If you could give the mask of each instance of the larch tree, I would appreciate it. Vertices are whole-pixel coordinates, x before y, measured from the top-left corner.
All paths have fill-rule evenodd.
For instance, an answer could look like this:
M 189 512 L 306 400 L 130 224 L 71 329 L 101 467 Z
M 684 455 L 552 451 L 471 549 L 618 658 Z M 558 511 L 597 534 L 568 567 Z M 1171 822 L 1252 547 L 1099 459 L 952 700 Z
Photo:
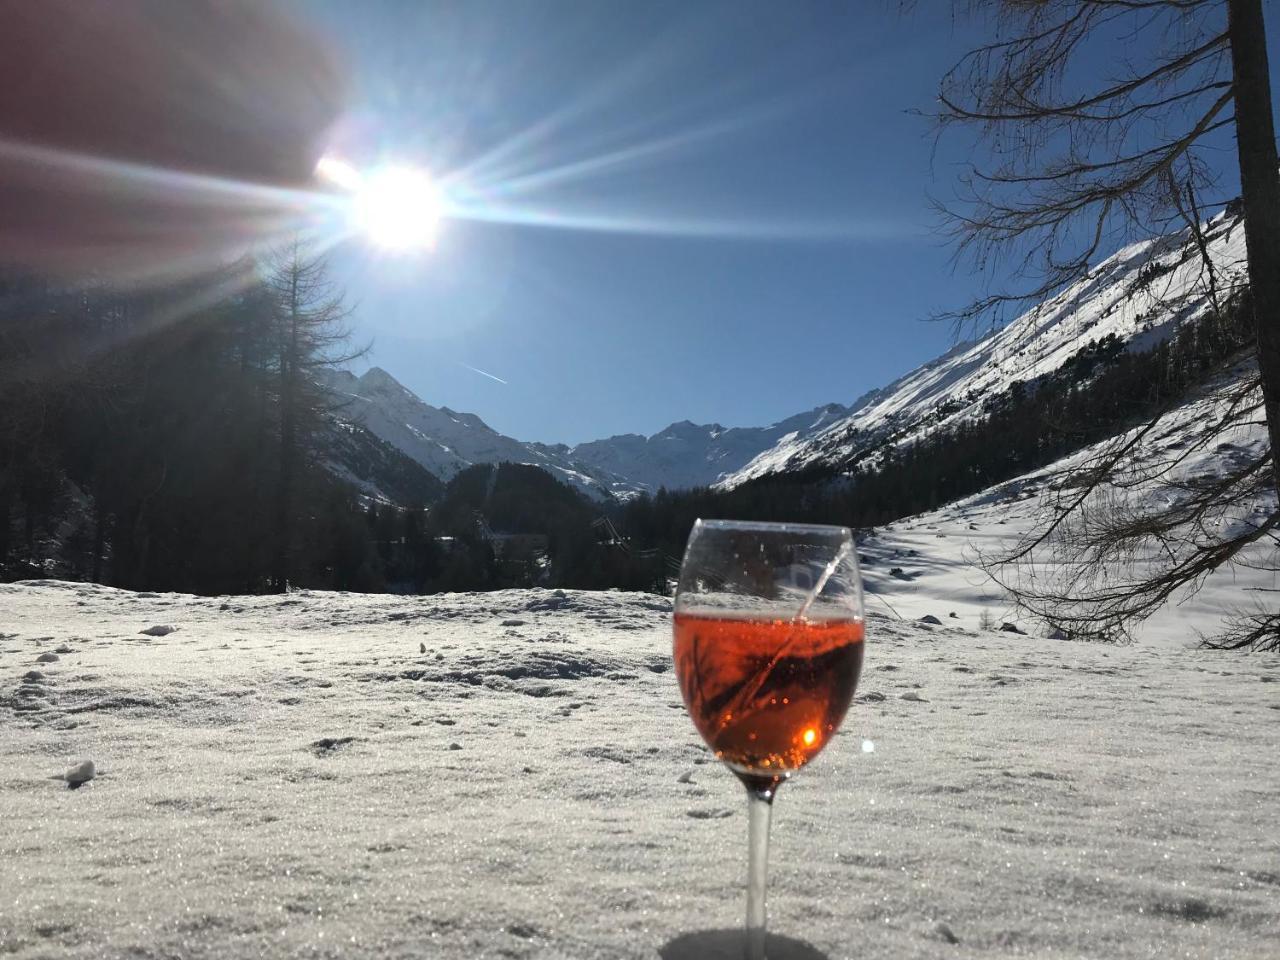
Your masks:
M 314 435 L 330 402 L 319 380 L 323 370 L 341 366 L 360 356 L 365 350 L 350 348 L 349 311 L 342 291 L 330 277 L 327 259 L 303 239 L 296 236 L 267 257 L 266 287 L 273 301 L 276 338 L 275 364 L 278 386 L 278 467 L 274 508 L 272 578 L 275 590 L 286 591 L 290 577 L 295 523 L 298 507 L 298 481 L 315 452 Z

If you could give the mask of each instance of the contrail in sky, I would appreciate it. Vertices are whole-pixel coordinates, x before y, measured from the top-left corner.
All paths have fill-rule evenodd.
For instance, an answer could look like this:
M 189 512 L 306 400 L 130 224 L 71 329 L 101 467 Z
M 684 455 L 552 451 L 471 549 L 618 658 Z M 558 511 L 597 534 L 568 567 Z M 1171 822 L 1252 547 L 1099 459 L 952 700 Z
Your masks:
M 476 373 L 505 385 L 509 382 L 502 378 L 477 368 L 459 360 L 455 362 L 459 365 Z

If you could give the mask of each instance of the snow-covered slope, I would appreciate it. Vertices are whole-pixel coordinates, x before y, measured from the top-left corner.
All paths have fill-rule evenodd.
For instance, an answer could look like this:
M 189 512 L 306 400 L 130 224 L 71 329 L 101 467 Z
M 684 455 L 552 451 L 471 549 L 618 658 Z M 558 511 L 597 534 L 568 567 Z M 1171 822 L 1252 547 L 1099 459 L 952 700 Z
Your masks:
M 720 484 L 728 488 L 758 476 L 818 466 L 842 468 L 865 452 L 887 443 L 904 443 L 962 419 L 982 416 L 984 404 L 1008 390 L 1014 382 L 1029 382 L 1059 369 L 1089 343 L 1113 335 L 1135 348 L 1147 347 L 1170 335 L 1178 324 L 1205 311 L 1210 303 L 1206 273 L 1189 230 L 1125 247 L 1100 265 L 1091 275 L 981 340 L 963 344 L 856 402 L 848 416 L 811 436 L 785 437 Z M 1243 224 L 1237 215 L 1222 213 L 1204 226 L 1220 292 L 1229 290 L 1243 281 L 1245 257 Z
M 14 958 L 522 958 L 546 960 L 739 960 L 730 930 L 741 924 L 747 831 L 743 788 L 704 748 L 686 716 L 670 665 L 670 604 L 642 594 L 533 591 L 405 597 L 313 593 L 225 598 L 130 593 L 90 584 L 0 584 L 0 954 Z M 775 960 L 959 960 L 965 958 L 1273 960 L 1280 931 L 1280 845 L 1273 825 L 1280 775 L 1280 659 L 1118 649 L 875 618 L 869 621 L 865 672 L 844 727 L 812 765 L 781 789 L 774 812 L 768 902 Z M 100 776 L 74 792 L 53 777 L 90 758 Z M 179 628 L 161 637 L 141 633 L 158 624 Z
M 402 504 L 425 504 L 437 499 L 444 485 L 437 477 L 397 448 L 378 437 L 361 425 L 334 418 L 323 436 L 322 451 L 323 461 L 332 474 L 355 487 L 362 495 L 372 500 Z
M 719 424 L 699 425 L 684 420 L 648 437 L 636 434 L 618 435 L 577 445 L 568 451 L 574 460 L 590 467 L 622 476 L 645 489 L 655 491 L 661 487 L 672 489 L 711 485 L 738 471 L 761 453 L 783 441 L 803 442 L 849 414 L 850 409 L 836 404 L 829 404 L 791 417 L 767 427 L 745 427 L 725 428 Z
M 1045 532 L 1060 503 L 1078 496 L 1072 480 L 1101 453 L 1133 444 L 1132 451 L 1117 470 L 1117 485 L 1101 487 L 1083 501 L 1081 516 L 1095 523 L 1112 510 L 1146 510 L 1187 494 L 1176 485 L 1189 477 L 1223 477 L 1230 469 L 1263 456 L 1268 443 L 1265 425 L 1248 421 L 1220 430 L 1235 385 L 1257 372 L 1249 363 L 1209 384 L 1200 395 L 1161 417 L 1140 439 L 1136 428 L 1107 441 L 1078 451 L 1053 464 L 932 511 L 874 530 L 860 544 L 869 609 L 910 620 L 929 615 L 963 628 L 1007 621 L 1041 637 L 1050 632 L 1047 624 L 1025 616 L 984 569 L 1032 535 Z M 1280 549 L 1271 538 L 1263 538 L 1205 578 L 1197 592 L 1183 588 L 1134 632 L 1145 643 L 1183 649 L 1219 632 L 1227 620 L 1274 607 L 1271 600 L 1280 590 Z M 1195 544 L 1259 527 L 1274 511 L 1275 495 L 1268 490 L 1254 499 L 1241 501 L 1176 531 L 1173 545 L 1134 547 L 1124 559 L 1108 563 L 1105 583 L 1111 590 L 1150 573 L 1154 561 L 1165 567 L 1172 557 L 1193 550 Z M 1066 596 L 1089 587 L 1073 566 L 1065 565 L 1053 535 L 1030 558 L 1035 562 L 997 570 L 1003 581 L 1017 583 L 1027 578 L 1042 590 L 1051 585 L 1073 583 Z
M 583 470 L 557 448 L 536 444 L 527 444 L 496 432 L 475 414 L 455 412 L 447 407 L 438 408 L 427 404 L 382 369 L 374 367 L 358 377 L 346 370 L 329 373 L 328 386 L 339 397 L 338 417 L 359 423 L 380 439 L 399 449 L 434 475 L 446 481 L 471 464 L 504 462 L 527 463 L 546 469 L 549 473 L 597 499 L 630 489 L 622 479 L 604 472 Z

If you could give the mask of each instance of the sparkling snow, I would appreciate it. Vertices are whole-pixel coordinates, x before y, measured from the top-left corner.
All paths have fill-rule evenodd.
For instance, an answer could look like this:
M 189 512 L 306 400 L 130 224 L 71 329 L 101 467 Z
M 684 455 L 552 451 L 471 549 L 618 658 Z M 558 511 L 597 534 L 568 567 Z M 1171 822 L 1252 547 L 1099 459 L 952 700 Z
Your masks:
M 0 586 L 0 953 L 16 957 L 363 957 L 698 958 L 725 955 L 741 917 L 746 825 L 740 786 L 708 755 L 686 719 L 669 663 L 669 602 L 643 594 L 525 591 L 412 598 L 319 593 L 211 599 L 125 592 L 91 585 L 40 582 Z M 1275 958 L 1280 940 L 1280 843 L 1275 828 L 1280 782 L 1280 660 L 1141 646 L 1114 649 L 977 631 L 939 611 L 942 627 L 871 617 L 864 680 L 842 735 L 780 795 L 775 813 L 770 904 L 779 957 Z M 97 777 L 74 791 L 56 777 L 91 759 Z M 164 637 L 140 633 L 156 623 L 179 628 Z

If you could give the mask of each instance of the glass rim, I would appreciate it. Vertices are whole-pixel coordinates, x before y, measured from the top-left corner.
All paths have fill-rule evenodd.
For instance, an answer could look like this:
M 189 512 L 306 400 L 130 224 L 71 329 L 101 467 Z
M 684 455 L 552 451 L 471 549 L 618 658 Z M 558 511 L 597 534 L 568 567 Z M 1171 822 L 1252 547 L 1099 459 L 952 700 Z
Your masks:
M 853 538 L 853 532 L 848 526 L 834 525 L 760 521 L 747 521 L 697 518 L 694 524 L 694 531 L 701 528 L 747 532 L 754 531 L 781 533 L 819 534 Z

